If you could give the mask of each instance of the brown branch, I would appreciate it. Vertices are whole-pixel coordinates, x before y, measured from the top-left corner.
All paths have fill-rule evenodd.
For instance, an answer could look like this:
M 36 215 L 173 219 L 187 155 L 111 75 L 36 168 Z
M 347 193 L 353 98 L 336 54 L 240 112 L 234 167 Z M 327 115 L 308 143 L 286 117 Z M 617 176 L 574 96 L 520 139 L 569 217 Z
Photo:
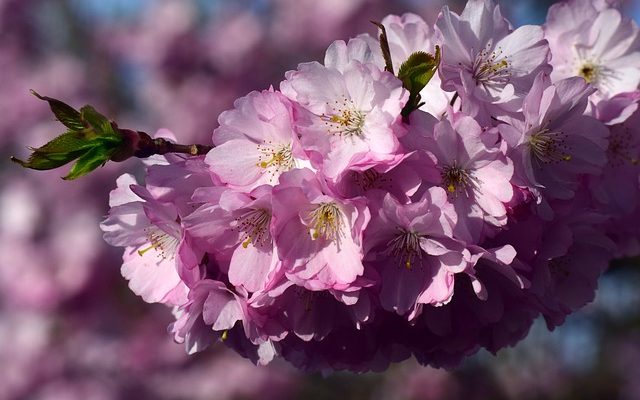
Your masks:
M 169 153 L 176 153 L 187 154 L 191 156 L 205 155 L 215 146 L 211 146 L 199 144 L 193 144 L 187 145 L 174 143 L 162 138 L 152 139 L 146 132 L 136 132 L 139 138 L 134 156 L 138 158 L 145 158 L 154 155 L 163 155 Z

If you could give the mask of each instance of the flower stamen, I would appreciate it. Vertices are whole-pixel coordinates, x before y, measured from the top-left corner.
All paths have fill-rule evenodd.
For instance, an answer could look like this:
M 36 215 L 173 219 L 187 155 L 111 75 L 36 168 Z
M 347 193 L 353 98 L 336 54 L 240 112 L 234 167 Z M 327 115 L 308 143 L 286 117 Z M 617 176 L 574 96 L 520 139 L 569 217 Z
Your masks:
M 478 189 L 480 182 L 478 178 L 474 176 L 473 172 L 458 165 L 455 161 L 452 165 L 447 165 L 443 166 L 441 171 L 442 185 L 449 195 L 456 196 L 462 193 L 468 196 L 474 191 Z
M 508 56 L 504 55 L 500 47 L 492 51 L 493 43 L 489 42 L 486 47 L 479 52 L 474 61 L 472 68 L 473 76 L 478 83 L 488 86 L 503 86 L 510 82 L 511 75 L 510 63 L 508 60 Z
M 328 133 L 332 135 L 352 137 L 353 136 L 362 136 L 366 114 L 356 108 L 354 102 L 345 98 L 342 103 L 335 101 L 334 105 L 329 105 L 333 111 L 328 115 L 323 114 L 321 118 L 324 122 L 328 130 Z
M 242 238 L 242 247 L 246 249 L 251 244 L 259 246 L 264 246 L 271 238 L 269 229 L 271 221 L 271 214 L 268 210 L 262 209 L 252 209 L 240 217 L 236 218 L 237 224 L 236 229 L 241 232 Z
M 283 172 L 288 171 L 296 167 L 294 156 L 293 158 L 291 145 L 284 145 L 274 146 L 268 142 L 264 145 L 258 145 L 258 150 L 261 154 L 258 158 L 257 166 L 263 169 L 271 169 L 272 176 L 278 176 Z
M 413 231 L 398 227 L 399 233 L 387 243 L 387 254 L 399 258 L 401 264 L 403 264 L 406 269 L 411 270 L 414 259 L 422 259 L 422 251 L 420 244 L 421 235 Z
M 330 241 L 339 241 L 343 233 L 342 230 L 344 223 L 342 213 L 336 204 L 332 202 L 325 203 L 321 203 L 310 213 L 308 217 L 310 229 L 309 231 L 313 240 L 324 238 Z
M 531 153 L 536 160 L 545 164 L 554 163 L 558 163 L 564 161 L 571 161 L 572 157 L 568 152 L 570 149 L 565 143 L 565 134 L 562 132 L 558 132 L 543 128 L 543 129 L 529 136 L 529 138 L 527 143 Z
M 156 226 L 153 226 L 145 229 L 148 239 L 150 243 L 148 247 L 137 251 L 140 257 L 151 250 L 158 250 L 158 256 L 164 259 L 174 259 L 179 243 L 179 239 L 165 232 Z

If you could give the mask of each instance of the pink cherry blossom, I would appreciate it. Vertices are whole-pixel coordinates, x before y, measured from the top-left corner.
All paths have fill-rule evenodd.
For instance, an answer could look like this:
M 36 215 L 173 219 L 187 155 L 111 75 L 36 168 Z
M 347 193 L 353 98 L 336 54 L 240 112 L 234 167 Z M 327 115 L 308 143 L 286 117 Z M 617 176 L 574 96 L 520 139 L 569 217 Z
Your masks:
M 443 88 L 448 91 L 457 91 L 463 99 L 462 108 L 467 114 L 479 118 L 483 124 L 488 124 L 490 115 L 518 109 L 521 100 L 531 87 L 536 76 L 541 71 L 548 71 L 549 47 L 543 36 L 543 30 L 538 26 L 527 25 L 513 31 L 508 21 L 504 19 L 499 7 L 490 0 L 469 0 L 461 15 L 451 12 L 447 6 L 444 7 L 436 23 L 436 28 L 442 44 L 442 62 L 440 68 Z
M 551 7 L 546 25 L 513 28 L 492 0 L 470 0 L 460 16 L 445 6 L 433 27 L 415 13 L 383 18 L 387 43 L 380 31 L 333 42 L 325 52 L 324 63 L 307 62 L 286 73 L 280 88 L 248 93 L 221 115 L 207 156 L 163 155 L 145 162 L 145 184 L 138 184 L 130 174 L 122 176 L 111 196 L 109 215 L 102 225 L 106 241 L 125 250 L 122 272 L 132 290 L 146 301 L 173 305 L 176 320 L 170 327 L 171 334 L 193 354 L 216 342 L 261 366 L 280 358 L 306 371 L 384 371 L 390 364 L 413 357 L 419 364 L 451 368 L 482 349 L 494 353 L 525 338 L 537 318 L 543 318 L 551 330 L 594 298 L 599 280 L 613 258 L 640 255 L 640 146 L 637 60 L 638 28 L 623 16 L 616 0 L 571 0 Z M 415 65 L 411 71 L 425 104 L 417 111 L 404 106 L 418 95 L 411 79 L 394 76 L 400 65 L 416 51 L 434 53 L 437 45 L 443 52 L 437 74 L 426 83 L 428 65 Z M 257 27 L 238 46 L 215 39 L 229 59 L 210 58 L 225 71 L 257 44 Z M 38 219 L 40 212 L 25 202 L 22 216 L 6 217 L 9 234 L 6 247 L 33 233 L 14 221 Z M 248 26 L 249 17 L 228 23 L 229 27 Z M 157 133 L 178 142 L 167 130 Z
M 207 154 L 206 161 L 213 173 L 229 186 L 238 189 L 250 190 L 264 184 L 275 184 L 280 174 L 296 167 L 305 156 L 300 147 L 294 125 L 293 108 L 291 102 L 280 93 L 272 91 L 253 92 L 235 102 L 235 109 L 221 114 L 219 119 L 220 127 L 213 133 L 213 143 L 217 146 Z
M 420 201 L 407 205 L 402 205 L 389 195 L 385 196 L 376 217 L 372 221 L 368 235 L 365 239 L 367 248 L 366 263 L 378 269 L 382 279 L 380 298 L 382 306 L 389 311 L 394 311 L 401 315 L 409 314 L 411 320 L 420 313 L 423 304 L 438 305 L 447 304 L 453 295 L 454 274 L 461 272 L 467 267 L 470 255 L 462 243 L 451 238 L 457 217 L 452 205 L 448 203 L 445 191 L 440 188 L 431 188 Z
M 511 125 L 503 124 L 499 126 L 500 131 L 511 149 L 508 154 L 514 161 L 516 168 L 516 175 L 521 186 L 527 186 L 540 189 L 547 198 L 556 198 L 567 199 L 571 198 L 579 184 L 578 177 L 585 174 L 599 175 L 606 162 L 605 152 L 609 133 L 606 127 L 593 118 L 583 114 L 589 96 L 594 90 L 580 78 L 570 78 L 552 85 L 547 75 L 541 73 L 523 102 L 523 121 L 513 121 Z
M 348 170 L 365 170 L 380 163 L 391 164 L 398 162 L 401 151 L 397 136 L 402 133 L 402 127 L 398 122 L 401 110 L 405 103 L 408 95 L 397 78 L 373 65 L 353 61 L 342 71 L 315 63 L 300 64 L 297 71 L 289 71 L 281 85 L 282 92 L 292 100 L 297 102 L 311 114 L 308 122 L 304 120 L 297 122 L 303 148 L 307 151 L 314 167 L 319 168 L 329 179 L 335 179 Z
M 274 249 L 272 230 L 272 188 L 268 185 L 264 185 L 247 194 L 231 190 L 223 191 L 215 189 L 197 192 L 195 199 L 205 203 L 183 220 L 185 228 L 196 241 L 200 240 L 207 243 L 199 245 L 211 252 L 223 250 L 232 251 L 229 262 L 228 272 L 230 283 L 236 286 L 241 286 L 250 292 L 255 292 L 268 286 L 270 276 L 275 273 L 281 264 Z
M 486 234 L 486 224 L 493 226 L 502 226 L 506 224 L 506 211 L 505 204 L 511 200 L 513 193 L 510 181 L 513 174 L 513 165 L 510 159 L 505 156 L 506 146 L 494 131 L 483 131 L 473 118 L 460 114 L 451 116 L 451 120 L 443 120 L 435 126 L 433 136 L 427 147 L 436 157 L 440 176 L 438 182 L 447 192 L 450 201 L 454 204 L 459 222 L 455 225 L 454 234 L 468 243 L 478 243 Z
M 618 9 L 609 7 L 601 1 L 573 0 L 554 5 L 550 8 L 545 27 L 545 36 L 548 40 L 553 56 L 551 63 L 554 67 L 551 76 L 554 82 L 568 77 L 579 76 L 599 89 L 593 96 L 596 101 L 609 98 L 618 94 L 636 89 L 640 83 L 640 30 L 634 21 L 624 17 Z
M 363 198 L 357 198 L 342 200 L 336 197 L 328 187 L 322 185 L 310 170 L 302 169 L 290 173 L 273 194 L 273 209 L 275 220 L 274 235 L 279 256 L 283 261 L 289 274 L 304 280 L 307 288 L 313 290 L 327 289 L 354 282 L 364 271 L 363 265 L 362 234 L 370 219 L 370 215 Z
M 105 240 L 112 245 L 125 247 L 122 269 L 122 274 L 129 282 L 130 288 L 148 302 L 160 302 L 176 305 L 182 304 L 186 299 L 186 287 L 179 274 L 176 262 L 179 257 L 183 234 L 180 224 L 176 222 L 177 210 L 171 205 L 158 202 L 142 187 L 136 185 L 135 179 L 130 175 L 123 175 L 118 180 L 118 188 L 113 191 L 110 197 L 111 212 L 101 225 Z

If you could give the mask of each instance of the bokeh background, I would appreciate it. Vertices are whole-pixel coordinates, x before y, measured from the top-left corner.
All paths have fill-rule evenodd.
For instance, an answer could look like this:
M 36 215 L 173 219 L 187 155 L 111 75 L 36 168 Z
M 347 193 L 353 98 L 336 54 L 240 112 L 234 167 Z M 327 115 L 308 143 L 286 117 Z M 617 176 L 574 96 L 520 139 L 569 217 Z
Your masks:
M 430 0 L 208 0 L 0 0 L 0 400 L 27 399 L 83 400 L 124 399 L 378 399 L 640 399 L 640 264 L 629 260 L 615 264 L 603 278 L 596 301 L 551 334 L 542 323 L 536 324 L 528 338 L 514 349 L 503 350 L 495 357 L 482 351 L 453 372 L 424 368 L 411 361 L 392 367 L 387 373 L 356 375 L 339 372 L 328 376 L 302 374 L 279 362 L 262 369 L 219 347 L 191 357 L 165 333 L 172 318 L 169 310 L 159 305 L 148 305 L 131 293 L 119 273 L 121 253 L 102 242 L 98 223 L 107 211 L 108 192 L 115 186 L 115 177 L 124 171 L 141 173 L 137 160 L 107 166 L 90 177 L 71 183 L 58 179 L 65 171 L 36 173 L 8 163 L 9 155 L 26 156 L 25 145 L 39 146 L 61 132 L 45 104 L 28 94 L 30 88 L 77 106 L 90 103 L 124 126 L 152 133 L 162 127 L 173 130 L 183 143 L 208 142 L 220 112 L 231 107 L 233 100 L 253 90 L 277 86 L 285 71 L 304 61 L 320 60 L 329 42 L 376 30 L 368 20 L 380 20 L 388 13 L 415 12 L 432 23 L 444 1 Z M 550 1 L 502 1 L 503 8 L 514 24 L 543 23 Z M 626 1 L 625 12 L 640 21 L 640 1 Z M 463 1 L 449 1 L 449 5 L 460 12 Z

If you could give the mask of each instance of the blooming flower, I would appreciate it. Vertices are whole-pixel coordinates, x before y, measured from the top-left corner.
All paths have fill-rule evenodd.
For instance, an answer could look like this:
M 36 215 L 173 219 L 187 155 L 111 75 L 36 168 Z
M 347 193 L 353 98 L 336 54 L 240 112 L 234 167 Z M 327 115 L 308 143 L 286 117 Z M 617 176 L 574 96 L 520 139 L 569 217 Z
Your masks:
M 407 13 L 401 16 L 389 15 L 382 20 L 381 24 L 385 27 L 394 68 L 398 68 L 408 59 L 411 54 L 418 52 L 424 52 L 435 54 L 436 39 L 434 31 L 421 17 L 415 14 Z M 380 68 L 385 68 L 385 61 L 382 54 L 379 40 L 367 34 L 363 34 L 345 44 L 342 40 L 335 42 L 329 47 L 325 56 L 325 65 L 334 67 L 346 65 L 350 60 L 357 60 L 364 63 L 374 63 Z M 444 113 L 454 94 L 445 92 L 441 88 L 441 81 L 439 75 L 435 74 L 420 93 L 421 97 L 425 104 L 420 109 L 438 117 Z
M 305 157 L 299 146 L 293 123 L 293 112 L 291 102 L 281 94 L 272 90 L 262 92 L 254 92 L 236 101 L 234 110 L 222 113 L 219 119 L 220 127 L 214 131 L 213 142 L 217 146 L 208 153 L 206 160 L 212 172 L 230 187 L 247 190 L 253 189 L 263 184 L 275 184 L 282 173 L 292 169 Z
M 452 205 L 447 202 L 447 195 L 442 188 L 431 188 L 421 200 L 410 205 L 402 205 L 389 195 L 385 196 L 376 217 L 372 221 L 366 241 L 367 245 L 366 263 L 377 268 L 382 278 L 380 301 L 384 308 L 402 315 L 410 313 L 409 318 L 413 319 L 420 313 L 422 304 L 441 305 L 449 302 L 453 294 L 454 274 L 461 272 L 466 268 L 470 255 L 461 242 L 451 239 L 457 217 Z
M 288 272 L 305 282 L 305 287 L 312 290 L 327 289 L 354 282 L 363 272 L 362 234 L 370 219 L 370 214 L 362 198 L 343 200 L 336 197 L 329 188 L 322 185 L 310 170 L 304 169 L 291 172 L 273 194 L 273 210 L 275 217 L 274 237 L 279 256 Z
M 431 142 L 427 146 L 437 159 L 440 175 L 438 183 L 446 190 L 450 201 L 454 204 L 458 217 L 454 231 L 455 235 L 469 243 L 479 243 L 484 234 L 485 224 L 502 227 L 506 222 L 506 211 L 505 204 L 511 200 L 513 193 L 510 181 L 513 174 L 513 166 L 511 160 L 504 156 L 504 146 L 494 132 L 483 132 L 477 122 L 470 117 L 459 114 L 451 117 L 451 121 L 445 119 L 436 125 Z
M 280 264 L 274 248 L 272 233 L 272 201 L 271 186 L 263 185 L 246 195 L 232 190 L 224 191 L 217 190 L 201 191 L 196 200 L 201 200 L 204 204 L 184 219 L 185 228 L 194 239 L 206 242 L 202 247 L 212 252 L 227 250 L 233 251 L 229 261 L 228 273 L 231 284 L 244 287 L 248 292 L 255 292 L 267 286 L 269 281 L 269 275 L 274 273 Z
M 617 94 L 636 89 L 640 83 L 640 32 L 635 22 L 622 16 L 620 10 L 595 2 L 584 0 L 573 0 L 556 4 L 550 8 L 545 26 L 545 36 L 548 40 L 553 56 L 551 63 L 554 67 L 551 76 L 554 82 L 568 77 L 579 76 L 599 90 L 594 95 L 594 100 L 607 99 Z
M 235 102 L 234 109 L 222 114 L 213 136 L 214 147 L 205 158 L 165 155 L 147 163 L 146 184 L 138 186 L 130 175 L 121 176 L 111 198 L 111 212 L 102 226 L 109 243 L 125 248 L 123 271 L 133 291 L 148 301 L 173 305 L 176 320 L 170 329 L 176 341 L 185 342 L 190 353 L 218 341 L 261 366 L 280 356 L 302 370 L 378 371 L 413 355 L 419 363 L 451 368 L 482 348 L 494 353 L 524 338 L 537 317 L 543 316 L 551 330 L 593 298 L 599 278 L 612 258 L 640 254 L 639 205 L 640 176 L 636 68 L 637 27 L 621 17 L 614 0 L 574 0 L 552 7 L 545 30 L 536 25 L 513 29 L 491 0 L 470 0 L 460 16 L 444 7 L 434 29 L 414 14 L 385 17 L 379 39 L 364 35 L 330 45 L 323 63 L 306 63 L 287 73 L 279 91 L 253 92 Z M 402 81 L 393 75 L 394 69 L 416 51 L 433 52 L 437 44 L 443 49 L 438 75 L 426 84 L 434 65 L 405 65 Z M 574 49 L 580 62 L 565 79 L 562 74 Z M 423 107 L 411 86 L 422 87 Z
M 373 65 L 353 61 L 342 71 L 315 63 L 300 64 L 297 71 L 289 71 L 281 85 L 282 92 L 292 100 L 297 102 L 311 113 L 310 122 L 301 121 L 297 123 L 303 148 L 309 153 L 312 164 L 330 179 L 336 179 L 348 169 L 363 170 L 382 163 L 393 164 L 399 160 L 400 148 L 397 137 L 402 128 L 397 123 L 403 106 L 407 99 L 407 93 L 402 87 L 402 83 L 388 72 L 384 72 Z
M 545 74 L 540 74 L 524 101 L 523 110 L 524 121 L 513 121 L 512 125 L 502 124 L 498 127 L 511 149 L 509 155 L 515 162 L 517 174 L 521 180 L 521 185 L 540 188 L 548 198 L 570 199 L 579 183 L 577 177 L 584 174 L 598 175 L 606 162 L 607 130 L 603 125 L 593 118 L 583 114 L 589 96 L 594 90 L 580 78 L 570 78 L 553 85 Z
M 543 37 L 543 30 L 538 26 L 524 26 L 512 31 L 508 22 L 503 18 L 499 7 L 490 0 L 470 0 L 460 16 L 452 12 L 445 6 L 436 23 L 436 29 L 443 47 L 440 71 L 443 88 L 448 91 L 457 91 L 463 98 L 462 109 L 471 116 L 482 118 L 481 123 L 489 123 L 488 106 L 493 113 L 497 112 L 493 104 L 507 110 L 519 107 L 518 101 L 528 92 L 538 72 L 549 70 L 547 62 L 549 55 L 549 48 Z

